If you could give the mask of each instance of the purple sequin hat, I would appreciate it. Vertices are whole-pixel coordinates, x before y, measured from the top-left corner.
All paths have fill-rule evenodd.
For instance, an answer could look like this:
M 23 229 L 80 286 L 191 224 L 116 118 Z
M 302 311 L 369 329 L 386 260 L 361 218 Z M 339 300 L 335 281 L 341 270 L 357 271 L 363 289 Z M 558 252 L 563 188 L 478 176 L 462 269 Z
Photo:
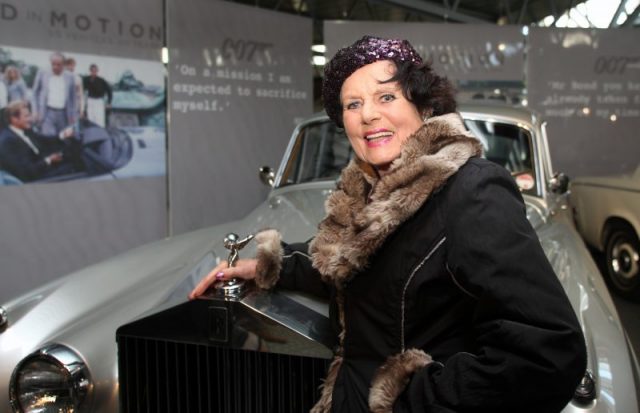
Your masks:
M 423 63 L 422 58 L 407 40 L 385 39 L 372 36 L 365 36 L 350 46 L 340 49 L 330 61 L 325 65 L 322 92 L 324 108 L 328 116 L 338 125 L 342 127 L 342 107 L 340 101 L 340 93 L 343 82 L 358 69 L 366 65 L 382 60 L 390 60 L 396 62 L 411 62 L 418 66 Z

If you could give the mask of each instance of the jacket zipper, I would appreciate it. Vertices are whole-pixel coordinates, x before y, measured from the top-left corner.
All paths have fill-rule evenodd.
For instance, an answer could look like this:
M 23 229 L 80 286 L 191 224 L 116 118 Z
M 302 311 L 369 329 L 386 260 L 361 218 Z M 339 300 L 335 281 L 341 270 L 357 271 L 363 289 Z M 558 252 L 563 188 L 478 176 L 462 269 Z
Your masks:
M 426 261 L 428 261 L 435 252 L 446 240 L 446 235 L 433 247 L 421 261 L 413 270 L 404 286 L 402 293 L 401 308 L 401 352 L 404 353 L 405 351 L 405 330 L 404 326 L 405 322 L 405 302 L 406 292 L 409 285 L 415 275 L 419 269 L 423 266 Z

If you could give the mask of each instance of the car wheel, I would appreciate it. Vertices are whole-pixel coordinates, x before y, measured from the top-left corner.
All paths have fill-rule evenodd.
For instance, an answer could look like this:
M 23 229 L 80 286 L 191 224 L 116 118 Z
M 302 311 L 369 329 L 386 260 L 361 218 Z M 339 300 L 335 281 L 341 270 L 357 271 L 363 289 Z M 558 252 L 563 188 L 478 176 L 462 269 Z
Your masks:
M 611 231 L 607 240 L 605 253 L 606 257 L 607 272 L 612 285 L 616 291 L 626 298 L 640 299 L 640 243 L 636 234 L 631 228 L 624 226 L 616 226 Z

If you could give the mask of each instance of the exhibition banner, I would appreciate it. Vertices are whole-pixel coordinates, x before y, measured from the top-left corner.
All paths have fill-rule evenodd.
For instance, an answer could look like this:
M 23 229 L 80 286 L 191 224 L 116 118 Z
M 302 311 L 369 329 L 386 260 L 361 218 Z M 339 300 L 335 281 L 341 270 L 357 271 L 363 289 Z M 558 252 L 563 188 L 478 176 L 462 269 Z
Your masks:
M 566 173 L 571 177 L 590 175 L 630 175 L 639 166 L 640 142 L 637 132 L 640 128 L 640 44 L 637 40 L 637 31 L 631 28 L 603 29 L 574 29 L 532 28 L 529 34 L 527 77 L 529 105 L 539 111 L 548 122 L 548 138 L 555 169 Z
M 178 233 L 242 217 L 266 197 L 267 189 L 258 179 L 258 169 L 265 164 L 276 169 L 296 123 L 313 112 L 311 50 L 312 20 L 304 18 L 228 2 L 197 0 L 168 3 L 167 23 L 168 27 L 170 126 L 169 156 L 170 208 L 172 233 Z
M 506 101 L 510 103 L 519 103 L 522 97 L 524 73 L 524 37 L 520 26 L 503 26 L 472 24 L 407 23 L 324 21 L 324 36 L 327 58 L 331 58 L 339 48 L 349 45 L 366 34 L 389 38 L 408 39 L 423 58 L 431 61 L 436 72 L 447 77 L 454 82 L 460 91 L 459 100 L 484 99 L 488 98 Z
M 6 115 L 0 125 L 0 242 L 3 246 L 0 257 L 3 266 L 0 302 L 28 288 L 138 245 L 166 236 L 166 100 L 164 67 L 160 59 L 163 42 L 162 2 L 158 0 L 91 2 L 79 0 L 0 0 L 0 105 Z
M 13 148 L 12 142 L 0 141 L 0 169 L 3 183 L 56 182 L 88 178 L 120 179 L 138 176 L 161 176 L 165 174 L 165 111 L 164 69 L 160 59 L 163 36 L 161 12 L 147 13 L 144 6 L 114 8 L 112 4 L 62 0 L 47 2 L 28 0 L 4 0 L 0 5 L 0 65 L 6 96 L 6 105 L 16 100 L 28 102 L 34 129 L 31 152 Z M 62 145 L 47 147 L 39 145 L 40 138 L 59 134 L 68 127 L 74 135 Z M 63 78 L 64 90 L 53 104 L 50 100 L 56 96 L 50 94 L 51 81 L 56 78 Z M 48 166 L 35 168 L 34 164 L 46 158 Z M 60 161 L 48 155 L 58 152 L 63 155 Z M 77 147 L 69 151 L 70 142 Z

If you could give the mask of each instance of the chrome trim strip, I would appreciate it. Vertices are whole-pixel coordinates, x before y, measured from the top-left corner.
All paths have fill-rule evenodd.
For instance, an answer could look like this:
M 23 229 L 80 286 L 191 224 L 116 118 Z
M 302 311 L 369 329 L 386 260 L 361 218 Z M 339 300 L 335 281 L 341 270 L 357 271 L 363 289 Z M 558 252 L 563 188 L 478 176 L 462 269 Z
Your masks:
M 5 308 L 1 306 L 0 307 L 0 334 L 8 324 L 8 314 Z
M 287 255 L 283 255 L 283 259 L 286 258 L 290 258 L 295 255 L 300 255 L 310 260 L 313 258 L 311 256 L 300 251 L 293 251 L 292 253 Z
M 412 280 L 416 273 L 433 254 L 446 240 L 446 235 L 434 246 L 416 267 L 415 267 L 407 280 L 403 289 L 401 303 L 401 352 L 405 352 L 405 339 L 404 335 L 405 313 L 405 301 L 406 293 L 408 286 Z
M 544 179 L 543 194 L 545 199 L 547 199 L 548 190 L 547 186 L 548 184 L 548 180 L 552 178 L 554 174 L 553 166 L 552 164 L 549 145 L 548 142 L 547 125 L 547 121 L 543 121 L 540 125 L 541 137 L 540 148 L 541 151 L 544 150 L 543 154 L 544 158 L 543 164 L 545 173 Z
M 584 186 L 589 187 L 594 187 L 613 190 L 619 190 L 623 191 L 636 193 L 640 193 L 640 189 L 635 189 L 627 187 L 616 185 L 609 185 L 596 183 L 580 182 L 572 181 L 572 187 Z

